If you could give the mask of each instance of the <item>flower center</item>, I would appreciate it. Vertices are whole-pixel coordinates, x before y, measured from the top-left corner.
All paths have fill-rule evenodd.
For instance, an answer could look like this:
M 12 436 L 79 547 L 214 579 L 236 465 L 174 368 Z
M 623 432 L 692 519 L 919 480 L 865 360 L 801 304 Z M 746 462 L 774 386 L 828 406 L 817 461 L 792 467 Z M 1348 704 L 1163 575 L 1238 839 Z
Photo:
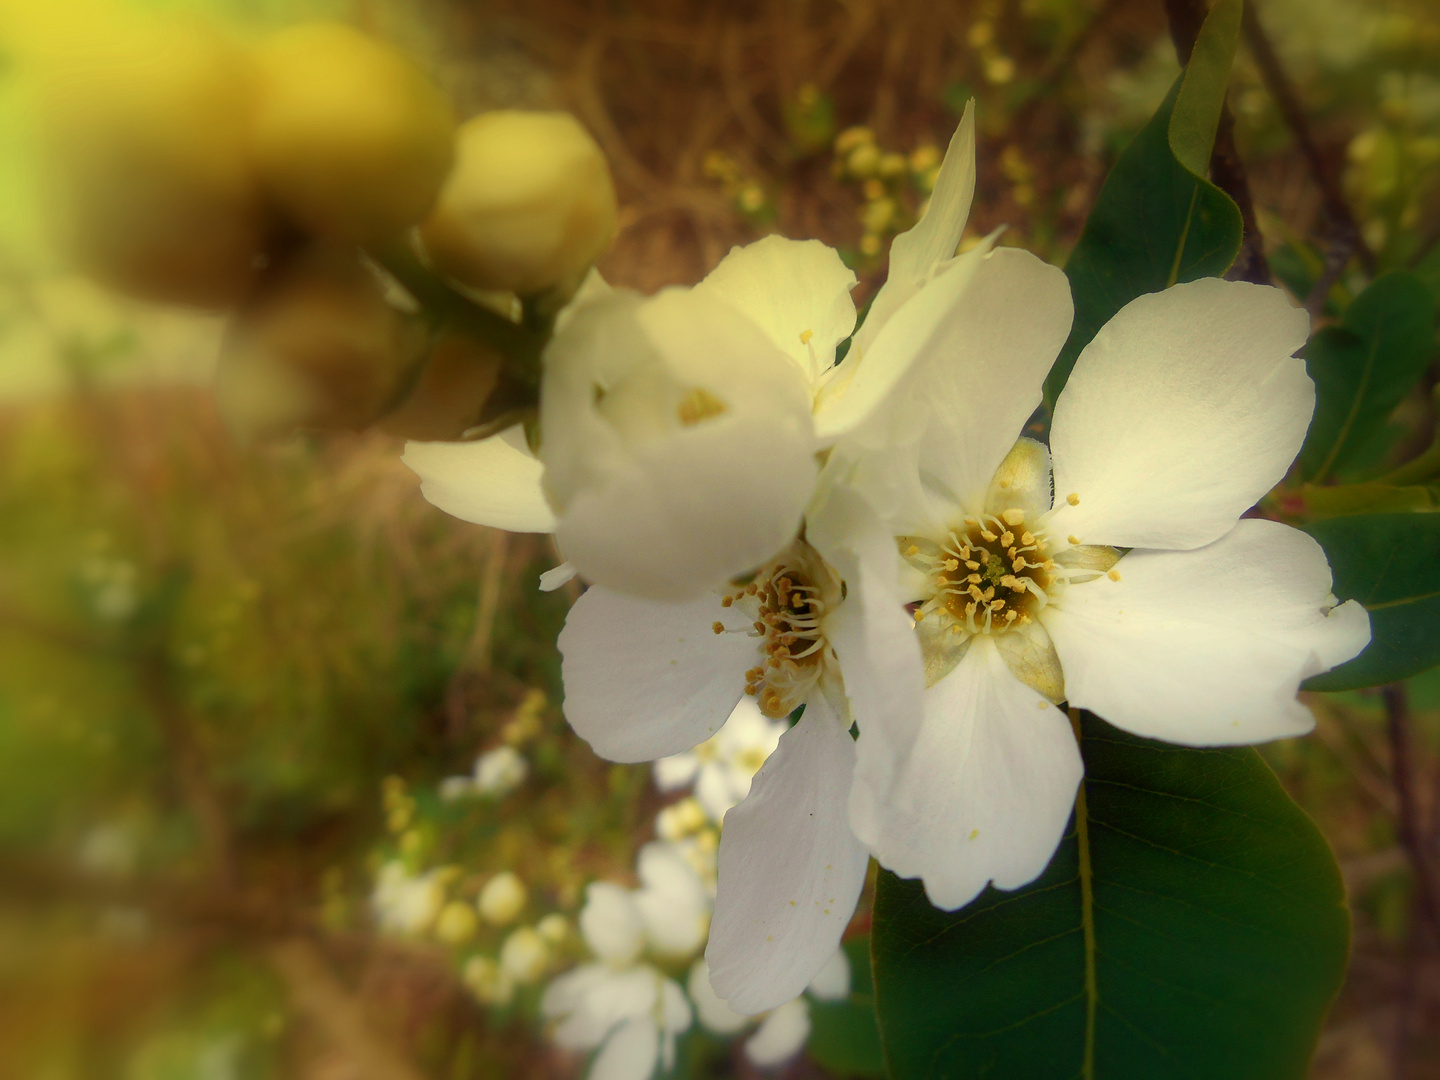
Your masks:
M 1028 624 L 1048 601 L 1047 592 L 1057 580 L 1057 568 L 1047 551 L 1045 535 L 1027 528 L 1024 511 L 1012 507 L 998 516 L 967 517 L 940 542 L 901 538 L 902 551 L 909 562 L 929 577 L 929 598 L 914 612 L 917 623 L 941 608 L 954 617 L 953 631 L 973 634 L 1000 633 Z
M 762 662 L 746 672 L 746 693 L 756 697 L 761 713 L 773 719 L 783 718 L 799 706 L 824 673 L 829 648 L 823 629 L 824 616 L 840 601 L 840 583 L 816 551 L 800 539 L 764 568 L 750 582 L 721 596 L 722 607 L 736 607 L 753 617 L 749 634 L 761 639 Z M 723 624 L 715 623 L 716 631 L 723 632 Z

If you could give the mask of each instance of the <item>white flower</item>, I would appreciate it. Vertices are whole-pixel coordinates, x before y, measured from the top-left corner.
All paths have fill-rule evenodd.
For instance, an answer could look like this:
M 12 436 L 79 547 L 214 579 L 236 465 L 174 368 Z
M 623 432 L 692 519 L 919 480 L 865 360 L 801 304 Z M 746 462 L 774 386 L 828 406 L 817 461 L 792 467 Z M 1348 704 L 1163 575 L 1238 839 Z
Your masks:
M 852 709 L 862 725 L 902 727 L 920 711 L 924 680 L 908 617 L 894 599 L 894 538 L 863 497 L 827 481 L 810 504 L 805 531 L 740 585 L 686 602 L 656 602 L 593 586 L 574 605 L 560 638 L 568 720 L 602 757 L 620 761 L 654 760 L 686 750 L 716 734 L 746 690 L 765 716 L 778 720 L 804 704 L 804 715 L 780 739 L 743 801 L 728 811 L 718 856 L 718 888 L 707 956 L 715 990 L 740 1012 L 762 1012 L 798 995 L 835 950 L 863 886 L 869 852 L 850 830 L 847 805 L 858 753 L 892 754 L 889 741 L 851 739 Z M 955 258 L 974 183 L 973 120 L 968 110 L 944 163 L 929 213 L 893 245 L 891 274 L 843 364 L 831 368 L 824 352 L 792 356 L 797 369 L 808 370 L 818 440 L 835 442 L 832 457 L 843 464 L 877 441 L 883 445 L 913 412 L 907 374 L 913 363 L 949 341 L 968 311 L 969 293 L 990 273 L 986 243 Z M 700 288 L 716 288 L 767 328 L 777 343 L 811 341 L 793 328 L 811 312 L 843 309 L 827 287 L 816 249 L 775 239 L 733 251 Z M 877 774 L 894 768 L 883 760 L 866 768 Z M 881 409 L 898 392 L 903 400 Z
M 454 946 L 463 944 L 473 937 L 477 928 L 478 921 L 475 909 L 469 904 L 459 901 L 452 901 L 444 905 L 435 921 L 435 937 L 443 943 Z
M 499 527 L 556 532 L 557 545 L 582 576 L 624 594 L 657 599 L 688 600 L 774 558 L 793 538 L 815 487 L 816 452 L 866 427 L 966 289 L 989 244 L 954 258 L 974 188 L 973 116 L 968 109 L 942 167 L 929 213 L 893 246 L 891 274 L 842 365 L 835 364 L 836 346 L 854 330 L 853 276 L 834 251 L 817 242 L 772 237 L 731 251 L 706 279 L 692 289 L 671 288 L 647 299 L 622 290 L 575 303 L 546 351 L 540 426 L 544 500 L 534 486 L 540 468 L 514 433 L 478 444 L 410 444 L 405 459 L 422 477 L 425 497 L 458 517 Z
M 720 823 L 727 811 L 746 797 L 753 777 L 776 747 L 788 725 L 782 720 L 771 720 L 762 713 L 752 697 L 742 697 L 719 733 L 689 751 L 658 760 L 654 767 L 657 786 L 664 792 L 693 783 L 696 800 L 713 822 Z
M 997 251 L 995 271 L 978 277 L 951 347 L 914 372 L 913 401 L 923 401 L 930 417 L 907 446 L 878 451 L 851 464 L 848 476 L 884 509 L 904 560 L 900 599 L 912 605 L 927 677 L 922 710 L 909 723 L 862 724 L 861 742 L 884 742 L 889 750 L 864 754 L 851 795 L 851 824 L 886 867 L 922 879 L 934 904 L 961 907 L 987 884 L 1016 889 L 1042 873 L 1065 827 L 1083 768 L 1070 724 L 1056 704 L 1064 700 L 1135 734 L 1190 745 L 1251 743 L 1305 732 L 1314 721 L 1295 695 L 1300 682 L 1357 654 L 1369 639 L 1368 617 L 1354 601 L 1336 607 L 1326 557 L 1313 539 L 1284 525 L 1239 517 L 1284 476 L 1303 439 L 1314 403 L 1313 387 L 1294 351 L 1305 341 L 1308 321 L 1277 289 L 1209 278 L 1140 297 L 1121 310 L 1083 351 L 1054 410 L 1050 449 L 1017 435 L 1040 400 L 1042 381 L 1071 321 L 1064 276 L 1019 253 Z
M 527 897 L 525 887 L 517 875 L 509 871 L 503 871 L 490 879 L 482 889 L 477 899 L 477 909 L 482 918 L 493 925 L 503 926 L 513 922 L 524 908 Z
M 664 843 L 651 843 L 640 851 L 638 871 L 643 887 L 633 892 L 607 882 L 596 882 L 587 887 L 587 901 L 579 919 L 582 937 L 599 962 L 581 966 L 551 982 L 542 999 L 542 1014 L 559 1022 L 553 1034 L 558 1045 L 579 1051 L 601 1047 L 589 1075 L 592 1080 L 645 1080 L 659 1064 L 666 1071 L 673 1067 L 675 1038 L 693 1022 L 691 1008 L 679 986 L 640 958 L 647 952 L 673 959 L 688 959 L 704 940 L 708 897 L 692 869 Z
M 582 1051 L 600 1048 L 588 1075 L 589 1080 L 648 1080 L 659 1066 L 665 1072 L 674 1067 L 676 1037 L 690 1027 L 694 1016 L 680 986 L 647 964 L 618 970 L 598 962 L 574 969 L 552 982 L 542 997 L 541 1010 L 546 1019 L 557 1022 L 552 1037 L 563 1048 Z
M 411 875 L 402 862 L 390 861 L 381 868 L 371 899 L 371 903 L 382 930 L 399 935 L 416 935 L 426 932 L 434 922 L 444 902 L 446 876 L 439 870 L 417 876 Z
M 474 787 L 477 793 L 493 798 L 501 798 L 522 784 L 529 772 L 528 762 L 514 746 L 502 745 L 481 755 L 474 766 Z

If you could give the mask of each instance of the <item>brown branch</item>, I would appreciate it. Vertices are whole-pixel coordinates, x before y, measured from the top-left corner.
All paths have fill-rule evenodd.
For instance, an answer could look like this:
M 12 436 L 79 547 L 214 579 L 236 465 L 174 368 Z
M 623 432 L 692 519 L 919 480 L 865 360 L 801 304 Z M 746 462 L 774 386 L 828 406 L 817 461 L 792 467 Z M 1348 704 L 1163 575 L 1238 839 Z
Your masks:
M 1397 837 L 1410 860 L 1418 900 L 1433 928 L 1440 933 L 1440 868 L 1427 842 L 1414 787 L 1411 720 L 1405 686 L 1398 683 L 1383 687 L 1382 692 L 1387 721 L 1387 731 L 1391 755 L 1391 779 L 1396 795 Z
M 1292 133 L 1322 196 L 1322 205 L 1332 231 L 1334 246 L 1347 251 L 1345 263 L 1350 252 L 1357 255 L 1367 272 L 1374 273 L 1376 258 L 1365 243 L 1358 223 L 1349 207 L 1334 171 L 1313 137 L 1297 95 L 1260 21 L 1254 0 L 1247 0 L 1243 8 L 1242 31 L 1267 89 Z
M 1271 280 L 1248 178 L 1234 143 L 1234 118 L 1227 104 L 1223 104 L 1210 159 L 1210 180 L 1234 201 L 1241 213 L 1243 229 L 1241 249 L 1228 275 L 1233 278 L 1268 285 Z M 1177 56 L 1182 66 L 1188 63 L 1200 30 L 1209 12 L 1206 0 L 1163 0 Z

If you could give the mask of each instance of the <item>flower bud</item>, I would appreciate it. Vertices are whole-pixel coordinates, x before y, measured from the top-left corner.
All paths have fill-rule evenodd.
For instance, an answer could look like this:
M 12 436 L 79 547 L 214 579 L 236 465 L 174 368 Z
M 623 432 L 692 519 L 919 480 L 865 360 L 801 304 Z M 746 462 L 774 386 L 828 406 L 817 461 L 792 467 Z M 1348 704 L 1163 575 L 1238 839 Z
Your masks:
M 765 333 L 738 310 L 707 291 L 676 288 L 648 299 L 623 291 L 578 307 L 547 348 L 541 398 L 541 455 L 545 493 L 558 518 L 556 541 L 572 565 L 592 582 L 640 597 L 686 600 L 764 563 L 794 538 L 817 475 L 810 392 L 798 366 Z
M 216 31 L 196 21 L 175 19 L 116 23 L 104 34 L 77 30 L 72 38 L 46 37 L 35 56 L 42 159 L 49 172 L 49 191 L 62 245 L 84 269 L 112 287 L 140 298 L 210 307 L 225 307 L 244 295 L 256 275 L 266 225 L 245 142 L 252 70 L 245 52 Z
M 481 1003 L 501 1007 L 508 1005 L 514 998 L 514 981 L 492 958 L 478 954 L 468 961 L 462 971 L 462 980 Z
M 476 913 L 471 905 L 458 901 L 451 901 L 442 908 L 436 920 L 434 931 L 436 938 L 445 944 L 453 946 L 462 945 L 473 937 L 478 925 Z
M 252 131 L 253 149 L 260 176 L 273 199 L 302 229 L 324 237 L 355 242 L 384 241 L 419 221 L 431 207 L 453 160 L 454 116 L 444 95 L 414 64 L 391 48 L 344 24 L 320 22 L 297 25 L 275 34 L 257 48 L 258 83 Z
M 237 313 L 221 352 L 216 384 L 222 410 L 236 431 L 246 435 L 278 433 L 299 427 L 360 428 L 372 422 L 394 402 L 418 353 L 414 329 L 386 300 L 380 281 L 345 250 L 316 246 L 276 269 L 248 304 Z
M 504 290 L 528 297 L 554 288 L 565 294 L 571 293 L 614 235 L 617 219 L 616 197 L 609 170 L 600 148 L 580 124 L 567 113 L 496 111 L 474 117 L 459 128 L 456 166 L 444 186 L 434 210 L 421 226 L 421 238 L 435 268 L 464 284 L 479 289 Z
M 500 968 L 519 985 L 531 985 L 542 976 L 549 962 L 549 950 L 545 941 L 537 931 L 530 927 L 520 927 L 509 934 L 502 945 L 500 953 Z
M 505 871 L 490 879 L 483 888 L 477 900 L 478 913 L 489 923 L 499 926 L 507 925 L 515 920 L 526 904 L 526 891 L 524 885 L 514 873 Z

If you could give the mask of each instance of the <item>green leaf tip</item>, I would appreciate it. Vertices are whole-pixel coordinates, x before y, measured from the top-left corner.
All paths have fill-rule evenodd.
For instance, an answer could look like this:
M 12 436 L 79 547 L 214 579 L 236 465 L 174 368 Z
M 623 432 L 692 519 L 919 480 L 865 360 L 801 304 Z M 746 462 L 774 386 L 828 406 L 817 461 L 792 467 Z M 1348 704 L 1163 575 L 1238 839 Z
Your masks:
M 1244 0 L 1219 0 L 1205 20 L 1182 78 L 1168 128 L 1168 142 L 1176 160 L 1197 178 L 1206 177 L 1214 140 L 1225 101 L 1227 85 L 1239 38 Z

